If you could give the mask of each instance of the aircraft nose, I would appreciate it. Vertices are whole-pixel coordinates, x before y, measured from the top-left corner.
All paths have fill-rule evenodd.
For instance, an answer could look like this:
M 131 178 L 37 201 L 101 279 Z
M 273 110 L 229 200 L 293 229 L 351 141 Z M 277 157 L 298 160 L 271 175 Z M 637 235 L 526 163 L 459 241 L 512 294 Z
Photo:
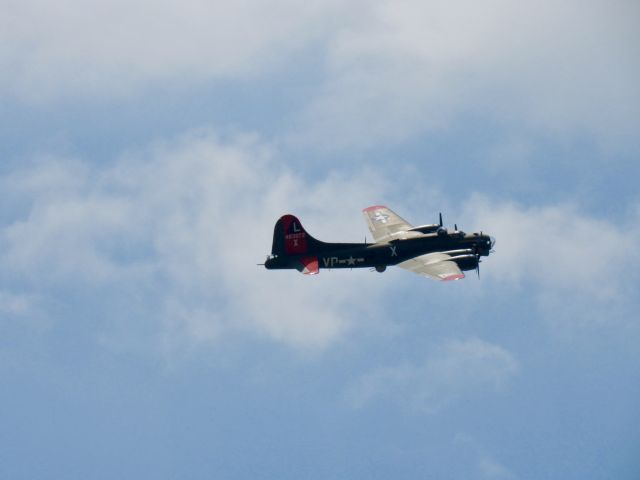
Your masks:
M 496 241 L 495 237 L 491 236 L 488 238 L 490 239 L 490 243 L 491 249 L 493 249 L 495 245 Z

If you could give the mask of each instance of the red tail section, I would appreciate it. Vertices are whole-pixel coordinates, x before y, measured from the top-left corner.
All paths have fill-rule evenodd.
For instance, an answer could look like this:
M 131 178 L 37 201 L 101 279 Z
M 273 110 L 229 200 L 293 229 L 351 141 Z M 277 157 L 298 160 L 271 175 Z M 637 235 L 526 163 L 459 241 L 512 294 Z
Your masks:
M 285 253 L 289 255 L 293 255 L 306 253 L 308 250 L 308 235 L 297 218 L 292 215 L 284 215 L 280 220 L 282 223 L 282 233 L 284 240 L 284 245 Z
M 318 261 L 318 257 L 314 255 L 329 245 L 317 240 L 308 234 L 297 217 L 289 214 L 281 217 L 276 223 L 274 230 L 272 250 L 272 255 L 278 258 L 282 261 L 290 257 L 299 258 L 298 266 L 294 267 L 305 273 L 317 273 L 319 268 Z

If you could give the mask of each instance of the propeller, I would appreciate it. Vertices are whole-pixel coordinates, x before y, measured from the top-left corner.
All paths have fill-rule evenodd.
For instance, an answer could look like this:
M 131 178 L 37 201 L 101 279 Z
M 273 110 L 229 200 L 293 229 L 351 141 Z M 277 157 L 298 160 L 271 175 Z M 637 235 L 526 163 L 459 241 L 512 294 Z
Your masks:
M 474 253 L 476 257 L 477 261 L 476 267 L 476 271 L 478 279 L 480 279 L 480 268 L 479 266 L 481 262 L 480 255 L 478 252 L 478 246 L 476 245 L 474 245 Z
M 439 213 L 439 226 L 437 230 L 437 234 L 440 236 L 444 236 L 448 235 L 448 233 L 447 229 L 443 227 L 443 222 L 442 213 Z

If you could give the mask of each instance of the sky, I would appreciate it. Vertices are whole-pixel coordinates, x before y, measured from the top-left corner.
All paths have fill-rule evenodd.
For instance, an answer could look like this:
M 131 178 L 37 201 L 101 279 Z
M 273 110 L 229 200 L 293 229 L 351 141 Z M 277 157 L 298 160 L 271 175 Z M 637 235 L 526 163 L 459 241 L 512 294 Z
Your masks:
M 437 478 L 446 479 L 636 479 L 640 477 L 640 255 L 634 245 L 640 236 L 640 5 L 634 1 L 449 2 L 434 0 L 268 1 L 0 0 L 0 479 L 257 479 Z M 442 284 L 393 267 L 381 274 L 363 268 L 304 277 L 295 271 L 268 271 L 258 266 L 270 252 L 274 223 L 283 213 L 297 214 L 310 234 L 321 240 L 355 242 L 370 236 L 360 210 L 384 203 L 414 225 L 433 223 L 441 211 L 447 224 L 496 236 L 496 252 L 482 262 L 480 276 Z

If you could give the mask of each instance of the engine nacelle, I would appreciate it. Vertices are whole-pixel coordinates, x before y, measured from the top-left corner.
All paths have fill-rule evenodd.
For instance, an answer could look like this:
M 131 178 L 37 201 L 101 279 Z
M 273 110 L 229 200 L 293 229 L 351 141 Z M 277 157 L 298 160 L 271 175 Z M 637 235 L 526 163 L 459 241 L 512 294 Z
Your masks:
M 438 224 L 432 224 L 428 225 L 424 225 L 412 227 L 406 231 L 413 231 L 422 233 L 426 234 L 438 232 L 437 231 L 442 227 Z
M 455 262 L 462 271 L 472 270 L 476 269 L 479 263 L 479 259 L 476 255 L 470 254 L 466 254 L 464 255 L 460 255 L 451 257 L 450 260 Z

